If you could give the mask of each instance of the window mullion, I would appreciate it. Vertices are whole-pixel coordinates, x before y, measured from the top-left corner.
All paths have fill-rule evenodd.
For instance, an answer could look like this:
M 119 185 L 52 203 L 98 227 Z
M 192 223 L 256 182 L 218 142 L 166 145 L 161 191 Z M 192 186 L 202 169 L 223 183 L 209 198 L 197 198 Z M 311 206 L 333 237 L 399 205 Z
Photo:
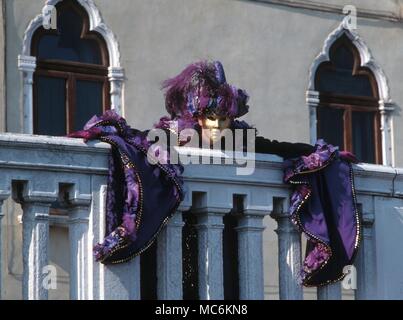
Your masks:
M 103 101 L 103 112 L 110 109 L 111 108 L 110 89 L 109 80 L 106 78 L 104 82 L 103 89 L 103 96 L 104 94 Z
M 382 156 L 382 144 L 381 131 L 380 114 L 378 111 L 374 116 L 374 128 L 375 154 L 375 163 L 378 164 L 382 164 L 383 161 Z
M 66 100 L 67 98 L 66 105 L 66 116 L 67 122 L 66 126 L 67 130 L 67 133 L 70 133 L 74 131 L 74 115 L 76 100 L 75 94 L 76 90 L 76 79 L 74 75 L 75 74 L 69 73 L 68 75 Z
M 343 118 L 344 122 L 344 149 L 348 151 L 353 152 L 353 148 L 352 129 L 352 112 L 351 107 L 349 107 L 344 109 L 344 114 Z

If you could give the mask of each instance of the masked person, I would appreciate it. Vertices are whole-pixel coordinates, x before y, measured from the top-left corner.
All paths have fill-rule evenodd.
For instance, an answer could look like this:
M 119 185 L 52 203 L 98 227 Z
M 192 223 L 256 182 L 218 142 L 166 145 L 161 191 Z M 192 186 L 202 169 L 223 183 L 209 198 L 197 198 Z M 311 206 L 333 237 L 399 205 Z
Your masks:
M 162 87 L 166 90 L 165 97 L 166 110 L 171 117 L 163 117 L 155 127 L 159 128 L 168 129 L 176 128 L 177 133 L 190 128 L 197 130 L 205 142 L 209 140 L 213 143 L 221 137 L 219 133 L 226 129 L 253 129 L 246 122 L 237 120 L 248 112 L 249 108 L 247 104 L 249 97 L 245 90 L 239 89 L 227 83 L 223 65 L 218 61 L 210 62 L 202 61 L 187 66 L 179 75 L 164 82 Z M 260 136 L 254 138 L 255 152 L 274 154 L 284 158 L 289 158 L 311 154 L 314 150 L 313 146 L 302 143 L 279 142 L 275 140 L 270 140 Z
M 83 130 L 70 136 L 87 139 L 98 139 L 112 145 L 107 197 L 106 236 L 103 242 L 94 246 L 95 258 L 104 263 L 118 263 L 126 261 L 148 249 L 184 197 L 181 176 L 184 167 L 169 162 L 169 154 L 155 142 L 148 139 L 149 131 L 140 131 L 129 127 L 124 119 L 112 111 L 107 111 L 103 116 L 91 118 Z M 290 219 L 307 238 L 307 248 L 300 279 L 303 284 L 309 286 L 320 286 L 341 280 L 344 276 L 343 271 L 344 266 L 351 265 L 359 245 L 361 227 L 356 203 L 351 162 L 355 160 L 354 156 L 320 140 L 313 146 L 302 143 L 279 142 L 255 135 L 256 129 L 253 136 L 256 152 L 274 154 L 284 158 L 284 182 L 294 185 L 290 203 Z M 176 141 L 168 141 L 168 145 L 188 146 L 189 137 L 180 135 L 186 129 L 193 129 L 206 144 L 217 142 L 225 129 L 253 129 L 250 125 L 237 119 L 249 112 L 247 92 L 227 83 L 222 63 L 202 61 L 189 65 L 179 75 L 164 82 L 165 104 L 169 117 L 162 117 L 155 127 L 174 134 Z M 150 153 L 164 162 L 150 163 L 147 158 Z

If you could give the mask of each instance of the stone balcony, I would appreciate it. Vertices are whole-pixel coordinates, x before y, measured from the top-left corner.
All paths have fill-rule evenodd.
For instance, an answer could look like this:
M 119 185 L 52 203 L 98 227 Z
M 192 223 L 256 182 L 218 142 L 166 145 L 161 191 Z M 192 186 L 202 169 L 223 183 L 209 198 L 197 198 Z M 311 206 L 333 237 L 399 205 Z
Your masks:
M 27 299 L 48 299 L 48 291 L 44 285 L 49 255 L 49 227 L 55 224 L 68 230 L 69 264 L 69 290 L 71 299 L 141 299 L 141 270 L 139 257 L 120 265 L 107 266 L 94 262 L 92 254 L 93 244 L 101 240 L 104 233 L 104 209 L 109 146 L 103 143 L 85 143 L 78 139 L 12 134 L 0 134 L 0 220 L 7 212 L 1 210 L 3 201 L 16 201 L 22 208 L 22 275 L 22 298 Z M 272 260 L 278 260 L 278 286 L 280 299 L 303 299 L 303 291 L 296 281 L 301 262 L 301 238 L 289 221 L 287 214 L 290 190 L 282 181 L 281 160 L 275 156 L 255 154 L 255 171 L 250 175 L 237 175 L 237 165 L 225 163 L 225 155 L 214 153 L 215 164 L 190 164 L 185 166 L 186 197 L 176 213 L 158 237 L 156 248 L 156 299 L 183 299 L 182 231 L 187 214 L 196 217 L 197 243 L 197 296 L 201 299 L 222 299 L 226 296 L 225 271 L 223 260 L 223 234 L 226 215 L 236 215 L 236 225 L 233 229 L 236 234 L 237 265 L 237 296 L 241 299 L 264 299 L 264 253 Z M 356 263 L 357 277 L 357 288 L 354 292 L 355 299 L 403 299 L 403 253 L 396 244 L 403 243 L 403 169 L 364 164 L 355 165 L 355 183 L 364 226 L 362 243 Z M 278 255 L 263 246 L 264 218 L 269 215 L 277 221 Z M 317 289 L 317 299 L 341 299 L 340 283 Z M 54 214 L 54 204 L 61 200 L 69 204 L 60 215 Z M 0 293 L 6 294 L 1 280 L 6 277 L 7 268 L 3 262 L 0 271 Z M 194 150 L 196 158 L 209 158 L 208 154 Z M 0 236 L 1 241 L 6 226 L 2 225 Z

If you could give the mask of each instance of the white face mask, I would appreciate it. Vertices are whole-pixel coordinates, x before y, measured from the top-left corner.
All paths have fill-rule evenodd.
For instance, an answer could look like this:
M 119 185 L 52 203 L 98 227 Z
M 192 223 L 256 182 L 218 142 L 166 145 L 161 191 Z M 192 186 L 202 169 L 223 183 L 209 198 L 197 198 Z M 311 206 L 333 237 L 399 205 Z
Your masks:
M 222 129 L 223 130 L 229 128 L 231 122 L 230 118 L 226 117 L 222 118 L 210 118 L 204 117 L 198 119 L 198 123 L 202 128 L 202 138 L 207 142 L 212 142 L 214 143 L 220 139 Z

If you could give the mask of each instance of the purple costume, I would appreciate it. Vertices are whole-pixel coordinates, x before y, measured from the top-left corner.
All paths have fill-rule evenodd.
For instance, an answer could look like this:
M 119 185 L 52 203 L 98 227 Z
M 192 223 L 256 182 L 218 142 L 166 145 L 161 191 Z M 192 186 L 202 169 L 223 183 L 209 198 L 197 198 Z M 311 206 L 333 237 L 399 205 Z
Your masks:
M 360 230 L 360 220 L 356 206 L 352 168 L 350 163 L 355 161 L 354 156 L 347 152 L 340 152 L 336 148 L 319 140 L 315 147 L 295 144 L 301 152 L 292 152 L 293 144 L 273 142 L 261 137 L 257 141 L 263 152 L 274 153 L 284 157 L 300 156 L 284 161 L 284 182 L 294 185 L 294 191 L 291 198 L 290 219 L 308 238 L 306 255 L 301 273 L 302 283 L 307 286 L 316 286 L 323 285 L 343 279 L 343 267 L 351 264 L 359 244 Z M 147 159 L 147 152 L 153 146 L 146 138 L 147 132 L 141 132 L 130 128 L 124 119 L 112 111 L 108 111 L 101 117 L 94 116 L 86 125 L 83 131 L 77 132 L 69 136 L 90 139 L 98 139 L 112 145 L 106 208 L 106 237 L 102 243 L 95 246 L 94 251 L 96 259 L 104 263 L 117 263 L 126 261 L 147 249 L 155 239 L 158 233 L 176 209 L 183 197 L 181 174 L 183 169 L 180 165 L 166 164 L 150 164 Z M 168 80 L 163 84 L 166 91 L 166 108 L 170 116 L 161 118 L 156 127 L 168 130 L 172 129 L 172 121 L 176 124 L 176 133 L 187 128 L 199 128 L 198 117 L 218 117 L 231 119 L 231 129 L 242 129 L 251 128 L 247 123 L 234 119 L 248 113 L 248 96 L 245 91 L 227 84 L 223 68 L 220 62 L 199 62 L 189 66 L 176 77 Z M 159 151 L 154 149 L 156 158 Z
M 307 286 L 321 286 L 341 280 L 344 276 L 343 271 L 344 266 L 351 265 L 359 245 L 360 233 L 360 219 L 356 204 L 352 166 L 350 161 L 356 161 L 353 155 L 347 152 L 339 152 L 337 148 L 325 143 L 323 140 L 319 140 L 315 146 L 315 151 L 310 155 L 284 161 L 284 182 L 294 185 L 294 191 L 291 198 L 290 211 L 290 217 L 292 221 L 308 238 L 306 254 L 301 272 L 302 283 Z
M 109 161 L 109 170 L 106 205 L 106 236 L 103 242 L 94 246 L 94 253 L 96 260 L 106 264 L 125 262 L 144 251 L 153 243 L 162 227 L 167 223 L 169 218 L 175 211 L 183 198 L 182 182 L 180 178 L 183 168 L 179 165 L 163 164 L 159 163 L 150 164 L 147 158 L 147 152 L 151 145 L 146 138 L 146 132 L 141 132 L 130 128 L 124 119 L 112 111 L 108 111 L 100 117 L 95 116 L 85 125 L 84 130 L 69 135 L 73 137 L 83 138 L 86 140 L 97 139 L 112 145 L 112 151 Z M 155 150 L 155 156 L 158 157 L 158 150 Z

